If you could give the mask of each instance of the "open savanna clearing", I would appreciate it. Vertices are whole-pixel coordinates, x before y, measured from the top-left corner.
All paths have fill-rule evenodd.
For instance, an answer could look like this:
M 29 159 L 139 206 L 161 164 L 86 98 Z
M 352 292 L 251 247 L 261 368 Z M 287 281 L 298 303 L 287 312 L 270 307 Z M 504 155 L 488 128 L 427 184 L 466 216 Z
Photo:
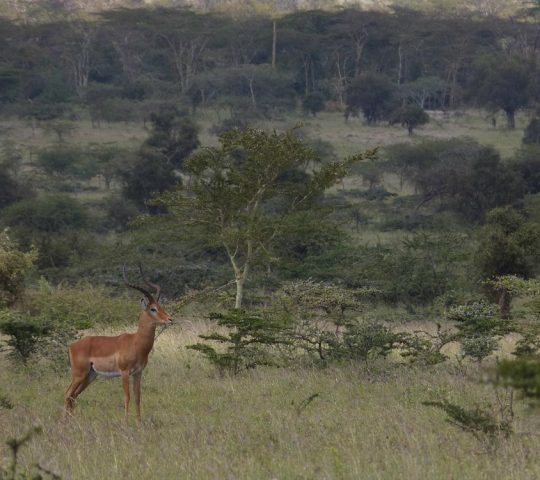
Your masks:
M 446 115 L 441 112 L 430 112 L 432 118 L 429 124 L 415 130 L 415 135 L 409 136 L 403 127 L 388 125 L 385 121 L 371 127 L 360 119 L 351 119 L 346 123 L 341 112 L 322 112 L 316 117 L 297 114 L 289 114 L 278 120 L 253 120 L 248 123 L 267 129 L 283 130 L 297 126 L 301 126 L 310 138 L 322 140 L 332 144 L 338 156 L 350 155 L 369 148 L 382 147 L 398 143 L 418 142 L 427 139 L 446 139 L 463 136 L 471 137 L 482 144 L 494 146 L 505 157 L 511 157 L 520 146 L 524 129 L 529 120 L 525 114 L 516 116 L 516 130 L 509 130 L 504 127 L 504 122 L 500 121 L 497 128 L 493 128 L 486 116 L 485 112 L 474 110 L 460 112 L 450 112 Z M 89 144 L 111 144 L 131 148 L 138 148 L 149 134 L 149 129 L 141 123 L 131 122 L 103 123 L 93 126 L 90 120 L 61 121 L 71 126 L 63 141 L 81 146 Z M 27 122 L 15 119 L 0 121 L 0 139 L 11 142 L 20 147 L 31 156 L 36 150 L 58 141 L 58 137 L 48 122 L 32 125 Z M 213 146 L 217 144 L 217 137 L 211 130 L 213 125 L 223 120 L 223 115 L 209 109 L 199 111 L 193 117 L 199 126 L 199 138 L 202 146 Z
M 186 323 L 168 330 L 158 338 L 143 377 L 143 426 L 137 429 L 132 410 L 129 425 L 124 425 L 121 383 L 118 379 L 98 380 L 79 398 L 73 420 L 63 423 L 61 419 L 63 393 L 69 382 L 67 365 L 56 371 L 44 364 L 32 364 L 22 369 L 14 369 L 6 359 L 1 359 L 0 380 L 4 393 L 15 406 L 11 409 L 0 409 L 0 429 L 3 440 L 20 435 L 38 424 L 44 431 L 21 450 L 21 460 L 28 468 L 36 462 L 68 479 L 146 479 L 169 478 L 214 479 L 419 479 L 423 478 L 468 479 L 525 479 L 540 478 L 538 415 L 522 401 L 516 401 L 516 434 L 489 454 L 485 445 L 448 423 L 440 411 L 422 405 L 423 401 L 444 399 L 469 407 L 495 403 L 493 386 L 478 382 L 485 374 L 476 367 L 457 368 L 450 363 L 428 368 L 411 368 L 389 363 L 367 367 L 356 364 L 346 364 L 325 368 L 299 366 L 287 369 L 261 368 L 232 377 L 220 375 L 194 352 L 184 347 L 197 341 L 197 334 L 208 331 L 209 325 L 203 322 Z M 5 458 L 9 450 L 2 442 L 0 457 Z

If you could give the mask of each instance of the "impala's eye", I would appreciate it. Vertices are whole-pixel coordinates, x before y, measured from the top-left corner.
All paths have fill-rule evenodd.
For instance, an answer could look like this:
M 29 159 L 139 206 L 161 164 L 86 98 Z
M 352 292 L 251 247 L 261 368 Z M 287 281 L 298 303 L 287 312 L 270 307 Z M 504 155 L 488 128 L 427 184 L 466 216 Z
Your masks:
M 155 312 L 153 313 L 157 312 L 157 308 L 153 307 L 150 308 L 151 312 Z

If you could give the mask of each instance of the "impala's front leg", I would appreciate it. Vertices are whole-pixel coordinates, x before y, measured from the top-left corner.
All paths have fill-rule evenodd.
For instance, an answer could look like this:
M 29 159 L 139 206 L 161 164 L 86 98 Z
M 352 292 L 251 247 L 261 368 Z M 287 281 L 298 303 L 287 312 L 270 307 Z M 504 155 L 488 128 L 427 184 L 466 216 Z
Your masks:
M 141 422 L 140 403 L 141 397 L 141 382 L 142 372 L 134 375 L 133 386 L 134 394 L 135 398 L 136 412 L 137 422 L 140 426 Z
M 128 411 L 130 398 L 129 385 L 129 370 L 125 370 L 121 372 L 123 386 L 124 394 L 125 419 L 126 425 L 128 422 Z

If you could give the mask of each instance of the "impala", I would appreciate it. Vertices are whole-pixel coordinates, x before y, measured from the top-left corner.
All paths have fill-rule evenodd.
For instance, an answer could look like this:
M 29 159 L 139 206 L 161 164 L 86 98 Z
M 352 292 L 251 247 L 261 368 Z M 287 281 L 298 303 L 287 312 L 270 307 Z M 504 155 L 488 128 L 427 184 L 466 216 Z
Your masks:
M 172 325 L 172 319 L 159 303 L 161 287 L 145 280 L 146 285 L 156 290 L 153 295 L 145 288 L 128 283 L 124 268 L 123 276 L 125 285 L 141 292 L 145 296 L 141 299 L 142 309 L 139 318 L 137 333 L 125 333 L 118 336 L 87 336 L 71 344 L 69 348 L 72 381 L 64 395 L 64 417 L 70 415 L 73 409 L 75 399 L 99 376 L 112 377 L 122 377 L 124 396 L 125 422 L 127 422 L 130 397 L 129 386 L 129 376 L 132 375 L 137 418 L 137 422 L 140 423 L 141 376 L 146 365 L 155 340 L 155 330 L 158 325 Z

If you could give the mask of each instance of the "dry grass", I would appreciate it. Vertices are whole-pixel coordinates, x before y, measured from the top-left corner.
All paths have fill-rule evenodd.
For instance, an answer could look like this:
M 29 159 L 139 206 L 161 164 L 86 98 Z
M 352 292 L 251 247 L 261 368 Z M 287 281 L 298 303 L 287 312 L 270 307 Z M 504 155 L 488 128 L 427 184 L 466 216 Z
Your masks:
M 416 130 L 414 136 L 409 136 L 404 128 L 383 123 L 373 126 L 367 126 L 363 120 L 353 119 L 346 123 L 341 112 L 323 112 L 314 118 L 298 114 L 292 114 L 280 120 L 264 121 L 257 122 L 258 126 L 269 129 L 285 129 L 301 124 L 310 137 L 320 139 L 331 143 L 340 157 L 370 148 L 405 142 L 417 142 L 427 138 L 449 138 L 461 136 L 471 136 L 481 143 L 495 146 L 504 157 L 510 157 L 519 147 L 528 118 L 524 115 L 518 115 L 516 119 L 516 129 L 512 131 L 508 130 L 499 121 L 500 127 L 493 128 L 482 111 L 471 111 L 453 113 L 444 118 L 435 112 L 430 123 Z M 65 138 L 66 142 L 81 145 L 96 143 L 105 143 L 134 148 L 138 147 L 147 136 L 149 131 L 140 123 L 129 122 L 105 123 L 94 127 L 89 120 L 72 121 L 73 130 L 71 134 Z M 43 128 L 33 127 L 21 119 L 0 120 L 0 138 L 8 140 L 21 147 L 30 155 L 37 149 L 51 144 L 57 141 L 57 136 Z M 199 137 L 203 146 L 217 145 L 217 137 L 208 131 L 221 117 L 211 110 L 198 112 L 195 119 L 200 127 Z
M 449 479 L 528 479 L 540 477 L 540 463 L 536 454 L 540 441 L 536 436 L 516 436 L 504 443 L 494 456 L 487 455 L 479 443 L 447 423 L 439 412 L 421 405 L 421 401 L 445 398 L 466 405 L 492 400 L 490 387 L 479 383 L 445 365 L 424 370 L 395 366 L 376 367 L 370 371 L 355 365 L 318 369 L 258 369 L 233 378 L 220 376 L 194 353 L 185 349 L 185 345 L 196 341 L 198 333 L 209 328 L 205 323 L 185 322 L 181 328 L 170 329 L 158 338 L 143 380 L 143 426 L 124 425 L 121 387 L 118 379 L 100 380 L 81 396 L 73 419 L 67 423 L 60 422 L 62 395 L 68 383 L 68 371 L 59 374 L 36 365 L 26 370 L 13 370 L 1 359 L 0 382 L 3 390 L 16 405 L 13 410 L 0 410 L 1 435 L 3 439 L 20 434 L 33 425 L 41 425 L 45 430 L 22 453 L 26 465 L 36 461 L 70 479 L 141 479 L 174 478 L 199 479 L 357 479 L 415 479 L 426 478 Z M 534 413 L 523 406 L 518 409 L 519 430 L 534 431 L 538 423 Z M 318 394 L 304 409 L 302 401 Z M 0 452 L 4 457 L 8 451 L 1 446 Z

